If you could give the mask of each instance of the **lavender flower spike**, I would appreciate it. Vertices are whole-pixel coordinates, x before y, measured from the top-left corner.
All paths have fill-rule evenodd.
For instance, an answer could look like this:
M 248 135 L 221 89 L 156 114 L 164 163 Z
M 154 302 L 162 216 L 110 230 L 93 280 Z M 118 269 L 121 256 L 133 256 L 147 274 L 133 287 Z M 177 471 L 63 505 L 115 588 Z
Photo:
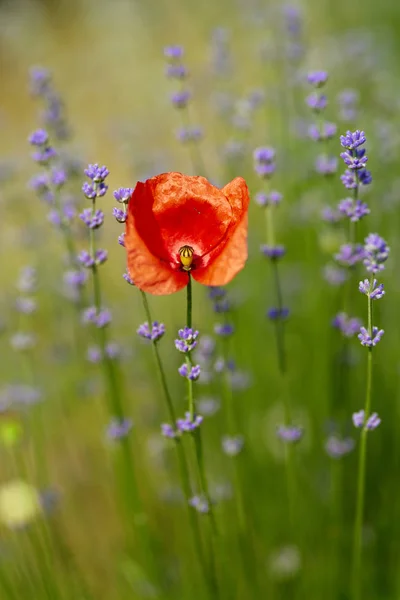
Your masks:
M 372 283 L 367 279 L 363 280 L 365 281 L 360 281 L 359 286 L 359 291 L 364 294 L 368 296 L 372 299 L 381 299 L 385 294 L 384 288 L 383 284 L 377 284 L 377 280 L 375 278 Z
M 358 337 L 362 345 L 368 347 L 372 347 L 376 345 L 381 339 L 384 333 L 384 330 L 379 330 L 377 326 L 373 326 L 372 331 L 372 335 L 370 335 L 365 327 L 361 327 Z
M 386 242 L 382 237 L 375 233 L 371 233 L 365 238 L 364 253 L 364 264 L 368 272 L 374 273 L 374 274 L 384 270 L 384 264 L 389 255 L 390 249 Z
M 178 370 L 179 374 L 183 377 L 184 377 L 193 381 L 195 381 L 199 378 L 201 373 L 201 369 L 200 365 L 196 365 L 192 366 L 190 370 L 189 369 L 188 365 L 185 363 L 181 365 L 181 366 Z
M 187 327 L 183 328 L 178 331 L 179 339 L 175 339 L 175 346 L 177 350 L 183 353 L 188 353 L 192 351 L 197 345 L 197 339 L 199 332 Z
M 151 330 L 148 323 L 146 322 L 139 326 L 137 330 L 138 335 L 153 342 L 159 341 L 165 333 L 165 325 L 154 320 Z

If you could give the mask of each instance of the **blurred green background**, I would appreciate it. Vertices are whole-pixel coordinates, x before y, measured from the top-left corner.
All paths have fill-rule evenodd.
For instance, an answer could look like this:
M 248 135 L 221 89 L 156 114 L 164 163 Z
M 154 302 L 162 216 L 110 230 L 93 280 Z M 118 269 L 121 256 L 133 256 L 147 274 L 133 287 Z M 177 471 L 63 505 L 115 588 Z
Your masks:
M 359 242 L 370 231 L 377 231 L 388 240 L 392 253 L 383 277 L 387 293 L 375 313 L 386 334 L 374 357 L 373 408 L 382 416 L 382 426 L 369 437 L 364 547 L 364 598 L 375 600 L 400 599 L 399 404 L 399 279 L 400 181 L 399 58 L 400 4 L 394 0 L 355 2 L 316 0 L 289 5 L 300 11 L 301 30 L 294 40 L 303 47 L 299 55 L 288 52 L 293 41 L 285 16 L 288 4 L 258 0 L 222 0 L 218 2 L 90 0 L 0 2 L 0 159 L 4 174 L 0 186 L 1 233 L 0 238 L 0 382 L 4 388 L 11 383 L 35 383 L 43 390 L 45 401 L 22 415 L 25 431 L 21 452 L 33 464 L 31 439 L 39 434 L 47 473 L 45 487 L 60 494 L 52 522 L 96 599 L 161 598 L 205 598 L 203 591 L 191 583 L 193 558 L 180 496 L 174 449 L 159 435 L 159 424 L 167 419 L 155 378 L 151 349 L 136 339 L 136 327 L 146 319 L 138 291 L 123 282 L 124 254 L 116 240 L 122 228 L 112 218 L 112 190 L 163 171 L 198 172 L 187 146 L 174 139 L 181 120 L 168 99 L 175 85 L 164 77 L 164 45 L 183 44 L 193 98 L 189 108 L 191 122 L 204 128 L 204 138 L 199 145 L 206 177 L 221 185 L 238 174 L 246 178 L 252 195 L 262 187 L 252 169 L 252 150 L 259 145 L 276 146 L 279 166 L 272 184 L 285 195 L 277 219 L 277 237 L 288 249 L 282 268 L 284 298 L 292 313 L 285 331 L 289 373 L 283 382 L 278 372 L 273 327 L 264 316 L 274 297 L 271 273 L 258 248 L 265 235 L 259 206 L 250 206 L 249 264 L 229 287 L 236 329 L 232 353 L 247 383 L 234 391 L 235 411 L 246 441 L 244 454 L 234 460 L 220 450 L 224 424 L 220 412 L 204 421 L 205 463 L 212 485 L 222 496 L 215 509 L 224 533 L 217 547 L 224 598 L 348 598 L 357 459 L 356 451 L 336 462 L 327 456 L 323 446 L 331 430 L 358 439 L 351 427 L 351 413 L 364 406 L 366 353 L 355 338 L 344 344 L 330 322 L 342 304 L 342 290 L 328 286 L 322 271 L 347 234 L 320 221 L 320 209 L 345 197 L 338 176 L 326 181 L 313 172 L 317 146 L 300 133 L 312 119 L 304 100 L 309 91 L 304 76 L 309 70 L 325 69 L 329 72 L 327 117 L 338 124 L 338 134 L 357 127 L 366 131 L 369 165 L 375 181 L 367 195 L 372 214 L 358 228 Z M 125 532 L 117 507 L 112 482 L 113 448 L 103 439 L 108 417 L 102 403 L 103 386 L 98 367 L 84 360 L 89 334 L 81 331 L 78 349 L 73 344 L 74 310 L 61 293 L 64 249 L 62 238 L 46 220 L 46 208 L 26 185 L 37 169 L 30 157 L 28 135 L 40 125 L 40 102 L 29 95 L 29 69 L 36 64 L 48 68 L 63 99 L 73 136 L 64 147 L 84 164 L 95 162 L 108 165 L 110 193 L 100 203 L 107 217 L 100 239 L 110 254 L 101 274 L 106 301 L 113 311 L 112 335 L 123 347 L 121 367 L 127 414 L 134 419 L 133 452 L 139 487 L 151 533 L 157 542 L 158 567 L 169 584 L 143 587 L 141 567 L 118 559 Z M 30 319 L 38 339 L 29 371 L 20 356 L 10 350 L 9 338 L 19 325 L 14 307 L 18 272 L 27 264 L 38 268 L 38 311 Z M 185 323 L 185 294 L 181 293 L 169 298 L 150 298 L 153 316 L 166 323 L 167 333 L 160 346 L 178 412 L 185 412 L 185 389 L 176 372 L 180 357 L 171 351 L 176 330 Z M 243 491 L 260 587 L 257 597 L 242 581 L 242 560 L 233 547 L 239 538 L 231 487 L 236 485 L 231 460 L 241 461 Z M 295 451 L 295 526 L 288 520 L 283 450 L 274 433 L 289 398 L 295 422 L 306 431 Z M 29 538 L 3 524 L 0 540 L 2 565 L 28 564 L 32 556 Z M 203 334 L 212 334 L 216 320 L 204 289 L 194 285 L 194 322 Z M 359 94 L 356 117 L 349 122 L 340 120 L 338 94 L 349 87 Z M 11 449 L 4 448 L 0 468 L 2 484 L 24 476 Z M 250 114 L 248 130 L 236 126 L 235 115 L 248 117 L 246 102 L 253 90 L 262 90 L 266 96 Z M 247 153 L 238 160 L 227 160 L 224 148 L 228 140 L 245 141 Z M 366 301 L 359 296 L 355 277 L 352 304 L 353 313 L 366 320 Z M 229 60 L 227 72 L 216 69 L 216 40 L 221 39 Z M 196 397 L 219 396 L 220 390 L 214 376 L 213 382 L 196 386 Z M 75 228 L 78 249 L 86 248 L 87 240 L 79 222 Z M 83 173 L 70 184 L 81 205 Z M 62 577 L 69 573 L 60 551 L 54 570 Z M 342 149 L 336 137 L 328 148 L 337 157 Z M 16 598 L 35 598 L 23 585 Z M 126 588 L 116 586 L 122 573 Z M 79 592 L 66 589 L 65 599 Z M 228 110 L 221 111 L 222 100 L 228 101 Z M 343 367 L 343 351 L 350 365 Z

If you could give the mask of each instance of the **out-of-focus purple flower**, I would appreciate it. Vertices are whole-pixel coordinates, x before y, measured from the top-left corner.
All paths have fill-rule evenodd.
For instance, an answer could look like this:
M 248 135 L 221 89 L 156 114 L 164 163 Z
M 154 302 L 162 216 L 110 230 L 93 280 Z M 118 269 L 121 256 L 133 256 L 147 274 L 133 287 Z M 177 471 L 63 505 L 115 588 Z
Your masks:
M 30 297 L 22 296 L 17 298 L 15 302 L 15 307 L 17 311 L 23 314 L 31 314 L 35 312 L 37 308 L 37 303 L 35 299 Z
M 57 156 L 57 154 L 54 148 L 50 147 L 41 147 L 43 148 L 33 153 L 32 156 L 33 160 L 38 163 L 43 165 L 47 165 L 51 160 Z
M 282 441 L 290 443 L 294 443 L 299 441 L 303 435 L 303 429 L 299 427 L 295 426 L 279 426 L 277 429 L 277 435 Z
M 198 428 L 201 424 L 204 418 L 200 415 L 195 415 L 192 421 L 189 411 L 188 413 L 186 411 L 184 419 L 181 418 L 176 421 L 176 426 L 178 431 L 183 433 L 186 432 L 191 432 Z
M 127 283 L 132 286 L 134 286 L 135 285 L 133 280 L 131 278 L 128 272 L 124 272 L 122 276 Z
M 200 412 L 205 416 L 211 416 L 215 414 L 219 410 L 220 406 L 220 402 L 218 399 L 211 397 L 201 397 L 197 400 L 196 404 Z
M 100 209 L 94 211 L 90 208 L 85 208 L 79 216 L 82 221 L 83 221 L 88 228 L 93 229 L 97 229 L 103 225 L 104 221 L 104 215 L 103 211 L 99 210 Z
M 366 203 L 359 199 L 355 200 L 352 198 L 347 198 L 340 201 L 338 205 L 338 209 L 340 213 L 348 217 L 353 222 L 358 222 L 362 218 L 370 213 L 370 209 Z
M 323 277 L 330 285 L 335 286 L 339 286 L 343 284 L 348 278 L 348 274 L 346 270 L 342 268 L 331 264 L 327 264 L 323 269 Z
M 360 409 L 360 411 L 353 413 L 352 417 L 353 423 L 356 428 L 362 428 L 365 424 L 365 429 L 372 430 L 378 427 L 381 422 L 380 418 L 376 412 L 371 414 L 365 423 L 365 411 Z
M 191 126 L 189 127 L 182 127 L 176 131 L 176 137 L 180 142 L 184 143 L 197 142 L 203 138 L 204 134 L 202 127 L 198 126 Z
M 386 242 L 382 237 L 375 233 L 371 233 L 365 238 L 364 245 L 364 264 L 368 272 L 374 273 L 374 274 L 384 270 L 385 265 L 384 265 L 389 255 L 390 249 Z
M 337 127 L 335 123 L 325 122 L 320 126 L 315 124 L 311 124 L 308 129 L 308 135 L 312 140 L 317 141 L 323 141 L 331 139 L 334 137 L 337 131 Z
M 184 79 L 188 76 L 188 71 L 186 67 L 184 65 L 180 64 L 167 64 L 165 70 L 165 74 L 168 78 L 175 79 L 183 80 Z
M 106 357 L 111 360 L 115 360 L 121 357 L 121 350 L 120 345 L 116 342 L 110 342 L 108 343 L 107 343 L 104 350 L 105 354 Z
M 326 83 L 328 79 L 328 73 L 325 71 L 315 71 L 308 73 L 307 78 L 308 83 L 318 88 L 324 86 Z
M 155 342 L 159 341 L 165 333 L 165 325 L 162 323 L 157 322 L 159 321 L 153 321 L 151 331 L 148 322 L 141 324 L 137 330 L 137 334 L 145 339 Z
M 21 269 L 17 284 L 17 289 L 22 293 L 35 293 L 37 286 L 37 273 L 35 267 L 27 266 Z
M 174 92 L 171 97 L 171 101 L 174 107 L 177 108 L 185 108 L 187 105 L 191 97 L 191 93 L 187 90 L 181 90 L 183 91 Z
M 327 96 L 316 91 L 309 94 L 306 98 L 306 102 L 310 109 L 316 112 L 320 112 L 324 110 L 327 106 L 328 102 L 327 101 Z
M 321 219 L 326 222 L 334 224 L 339 222 L 341 220 L 342 216 L 338 210 L 336 210 L 329 206 L 327 206 L 322 209 L 321 214 Z
M 282 194 L 277 191 L 273 190 L 268 193 L 262 192 L 258 192 L 255 196 L 255 200 L 258 205 L 262 207 L 273 205 L 277 206 L 281 202 L 283 198 Z
M 347 243 L 340 246 L 339 252 L 335 256 L 336 260 L 343 265 L 348 267 L 353 266 L 363 260 L 365 256 L 365 252 L 364 247 L 360 244 L 355 244 Z
M 360 130 L 356 130 L 355 132 L 347 131 L 345 135 L 340 135 L 340 142 L 343 147 L 349 150 L 355 150 L 366 142 L 366 137 L 364 132 Z
M 79 254 L 77 258 L 79 262 L 83 267 L 88 268 L 92 268 L 95 264 L 95 260 L 91 256 L 86 250 L 82 250 Z
M 222 337 L 227 337 L 233 334 L 234 332 L 234 326 L 231 324 L 226 323 L 228 324 L 215 324 L 214 327 L 214 332 L 218 335 Z
M 178 332 L 179 339 L 175 339 L 175 346 L 177 350 L 183 353 L 188 353 L 192 351 L 197 345 L 197 338 L 200 332 L 187 327 L 182 328 Z
M 359 291 L 364 294 L 368 296 L 372 299 L 381 299 L 385 295 L 384 286 L 383 284 L 378 284 L 377 280 L 375 279 L 371 282 L 367 279 L 359 282 Z
M 181 366 L 178 370 L 179 373 L 182 377 L 195 381 L 199 378 L 201 373 L 201 369 L 200 365 L 197 365 L 191 366 L 190 370 L 189 367 L 187 363 L 185 363 L 181 365 Z
M 181 434 L 169 424 L 164 423 L 162 424 L 161 425 L 161 432 L 163 436 L 168 438 L 173 439 L 179 436 Z
M 125 247 L 125 232 L 121 234 L 118 237 L 118 241 L 119 245 L 122 245 L 120 246 Z
M 115 200 L 120 203 L 126 204 L 128 203 L 133 192 L 133 188 L 123 188 L 121 187 L 114 191 L 113 194 Z
M 13 384 L 5 387 L 0 393 L 0 412 L 10 408 L 14 408 L 19 405 L 26 406 L 34 405 L 43 400 L 43 394 L 40 389 L 30 386 L 22 384 Z
M 263 255 L 271 259 L 276 260 L 283 257 L 284 256 L 286 252 L 286 248 L 282 245 L 271 246 L 266 244 L 262 244 L 260 248 Z
M 365 426 L 367 430 L 373 430 L 377 428 L 380 424 L 381 423 L 381 419 L 376 412 L 373 412 L 367 420 L 366 424 Z
M 371 336 L 365 327 L 361 327 L 358 337 L 362 345 L 368 347 L 372 347 L 379 343 L 384 333 L 384 330 L 379 330 L 377 326 L 372 326 L 372 334 Z
M 273 148 L 269 147 L 259 147 L 254 150 L 253 157 L 255 162 L 263 163 L 267 163 L 268 164 L 274 161 L 275 159 L 275 151 Z
M 332 321 L 332 326 L 338 329 L 342 333 L 344 337 L 352 337 L 359 332 L 361 327 L 361 320 L 355 317 L 349 317 L 345 312 L 341 312 L 336 315 Z
M 60 227 L 62 223 L 62 219 L 60 214 L 58 210 L 54 209 L 48 212 L 47 217 L 48 222 L 55 227 Z
M 28 140 L 30 144 L 36 146 L 40 147 L 44 146 L 48 143 L 49 139 L 48 133 L 43 129 L 39 129 L 35 131 L 30 135 Z
M 206 514 L 210 511 L 210 507 L 208 502 L 204 495 L 197 495 L 192 497 L 189 501 L 190 506 L 191 506 L 196 509 L 196 511 L 202 514 Z
M 326 441 L 325 445 L 325 449 L 327 453 L 331 458 L 338 459 L 342 457 L 351 452 L 354 448 L 355 444 L 353 439 L 348 437 L 344 438 L 340 438 L 335 435 L 330 435 Z
M 222 448 L 225 454 L 229 456 L 236 456 L 240 453 L 243 448 L 244 440 L 242 436 L 238 435 L 239 436 L 224 436 L 222 439 Z
M 65 170 L 63 169 L 58 168 L 53 170 L 51 174 L 51 180 L 54 186 L 58 188 L 60 188 L 66 183 L 67 179 L 67 174 Z
M 98 346 L 90 346 L 87 350 L 86 356 L 88 361 L 91 363 L 96 364 L 100 363 L 102 359 L 102 352 L 100 347 Z
M 221 314 L 229 312 L 231 309 L 231 302 L 226 298 L 219 301 L 214 302 L 213 307 L 214 312 L 218 313 L 216 314 Z
M 270 320 L 274 321 L 280 319 L 284 320 L 284 319 L 288 318 L 290 312 L 289 308 L 285 307 L 280 308 L 274 307 L 267 310 L 267 316 Z
M 224 298 L 226 295 L 226 289 L 222 287 L 218 286 L 210 286 L 208 289 L 208 297 L 212 300 L 218 300 Z
M 178 60 L 182 58 L 184 53 L 183 47 L 179 45 L 169 45 L 171 46 L 166 46 L 164 49 L 164 55 L 168 60 L 172 60 L 173 61 Z
M 87 168 L 84 171 L 85 175 L 95 183 L 102 183 L 106 179 L 109 174 L 109 171 L 106 166 L 100 166 L 96 163 L 97 164 L 89 164 Z
M 24 351 L 31 350 L 36 344 L 36 337 L 31 333 L 21 332 L 17 332 L 11 337 L 10 342 L 11 347 L 16 351 Z
M 97 316 L 97 311 L 95 306 L 90 306 L 85 309 L 82 313 L 82 322 L 83 324 L 87 324 L 91 323 L 95 325 Z
M 107 309 L 103 309 L 99 311 L 99 312 L 96 319 L 96 326 L 99 328 L 103 328 L 110 324 L 112 319 L 112 317 L 111 312 Z
M 315 168 L 316 172 L 320 174 L 325 176 L 329 176 L 335 174 L 337 170 L 338 162 L 337 158 L 325 155 L 326 154 L 322 154 L 316 157 L 315 164 Z
M 45 68 L 38 66 L 34 66 L 29 70 L 30 86 L 30 91 L 33 96 L 39 96 L 44 94 L 48 91 L 51 80 L 51 74 L 49 70 Z
M 64 273 L 64 281 L 67 286 L 74 287 L 81 287 L 85 284 L 87 280 L 87 276 L 85 272 L 76 270 L 71 270 Z
M 100 265 L 105 263 L 108 257 L 108 251 L 104 249 L 97 249 L 95 253 L 95 263 L 96 265 Z
M 108 438 L 115 441 L 126 437 L 129 433 L 133 426 L 132 420 L 128 418 L 123 418 L 123 419 L 114 417 L 111 421 L 107 427 L 106 433 Z

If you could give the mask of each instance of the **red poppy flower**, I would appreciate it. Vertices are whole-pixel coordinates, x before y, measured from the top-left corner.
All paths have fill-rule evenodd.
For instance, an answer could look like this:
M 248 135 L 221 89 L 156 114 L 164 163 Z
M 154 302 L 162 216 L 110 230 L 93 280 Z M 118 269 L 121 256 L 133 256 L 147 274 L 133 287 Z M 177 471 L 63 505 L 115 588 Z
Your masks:
M 146 292 L 158 295 L 169 294 L 184 288 L 188 282 L 188 272 L 200 283 L 212 286 L 226 284 L 243 268 L 247 258 L 247 215 L 249 200 L 248 188 L 243 178 L 237 177 L 220 190 L 201 176 L 188 176 L 175 172 L 159 174 L 143 183 L 138 183 L 129 201 L 126 225 L 125 246 L 127 251 L 128 273 L 138 288 Z

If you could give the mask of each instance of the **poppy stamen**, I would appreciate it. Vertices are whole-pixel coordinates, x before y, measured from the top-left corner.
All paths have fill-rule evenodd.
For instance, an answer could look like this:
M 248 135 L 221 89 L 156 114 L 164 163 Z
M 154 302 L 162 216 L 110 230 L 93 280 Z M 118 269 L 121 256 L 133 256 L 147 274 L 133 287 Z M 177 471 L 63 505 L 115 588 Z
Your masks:
M 179 250 L 180 259 L 182 264 L 182 269 L 189 272 L 191 269 L 192 264 L 193 260 L 194 250 L 191 246 L 186 245 L 182 247 Z

